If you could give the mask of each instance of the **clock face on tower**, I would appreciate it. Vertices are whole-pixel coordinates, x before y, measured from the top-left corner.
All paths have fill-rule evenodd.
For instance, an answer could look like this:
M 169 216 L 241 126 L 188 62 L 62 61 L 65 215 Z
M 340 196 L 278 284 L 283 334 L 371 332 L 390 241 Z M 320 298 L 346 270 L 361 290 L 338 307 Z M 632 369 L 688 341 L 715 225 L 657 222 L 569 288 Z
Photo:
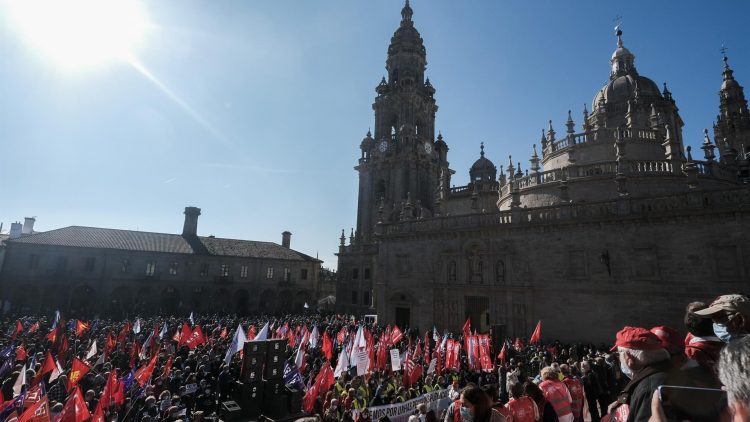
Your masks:
M 381 153 L 385 153 L 386 152 L 388 148 L 388 144 L 387 141 L 383 140 L 378 145 L 378 149 Z
M 432 146 L 429 142 L 425 142 L 424 147 L 424 149 L 425 153 L 430 154 L 432 151 Z

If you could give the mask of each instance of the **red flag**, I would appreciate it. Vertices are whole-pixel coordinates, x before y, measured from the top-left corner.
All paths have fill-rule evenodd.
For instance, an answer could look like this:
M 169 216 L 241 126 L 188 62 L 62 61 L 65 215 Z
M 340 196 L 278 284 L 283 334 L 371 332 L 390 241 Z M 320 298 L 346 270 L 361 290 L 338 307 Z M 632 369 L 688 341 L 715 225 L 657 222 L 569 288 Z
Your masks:
M 468 337 L 470 335 L 471 329 L 471 319 L 469 318 L 468 317 L 463 326 L 462 331 L 464 337 Z
M 394 324 L 394 328 L 391 332 L 391 337 L 390 343 L 395 345 L 396 344 L 403 338 L 403 334 L 401 330 L 396 326 Z
M 129 321 L 126 321 L 122 329 L 118 335 L 117 338 L 117 342 L 122 343 L 127 337 L 130 332 L 131 328 L 131 325 Z
M 183 323 L 182 329 L 180 335 L 178 343 L 178 347 L 188 342 L 192 336 L 193 333 L 190 328 L 186 323 Z
M 24 361 L 27 359 L 28 355 L 23 345 L 24 344 L 20 344 L 16 350 L 15 354 L 16 356 L 16 361 Z
M 59 361 L 63 362 L 67 361 L 67 354 L 69 347 L 68 338 L 64 333 L 61 337 L 60 345 L 59 345 L 57 354 Z
M 92 416 L 92 419 L 88 422 L 106 422 L 106 420 L 104 416 L 104 413 L 101 406 L 101 403 L 98 403 L 94 413 Z
M 248 330 L 246 334 L 247 341 L 253 341 L 257 333 L 254 325 L 251 325 L 248 329 Z
M 17 323 L 13 333 L 12 332 L 11 340 L 15 340 L 17 336 L 23 332 L 23 325 L 20 320 L 17 320 Z
M 376 368 L 379 370 L 387 370 L 387 358 L 388 354 L 386 340 L 386 336 L 381 336 L 378 343 L 377 357 L 377 361 Z
M 530 344 L 533 344 L 539 341 L 541 337 L 541 320 L 539 320 L 534 330 L 530 339 Z
M 159 355 L 154 355 L 149 363 L 145 366 L 136 371 L 135 375 L 135 379 L 141 386 L 141 387 L 145 386 L 147 382 L 151 376 L 154 370 L 158 356 Z
M 172 363 L 173 357 L 174 356 L 170 355 L 164 367 L 161 378 L 166 378 L 168 377 L 171 370 Z
M 189 334 L 189 337 L 185 343 L 191 350 L 196 348 L 198 345 L 205 344 L 206 340 L 201 328 L 199 325 L 196 325 L 194 330 Z
M 48 350 L 40 370 L 35 377 L 32 383 L 34 385 L 40 382 L 44 375 L 48 373 L 52 373 L 56 369 L 56 365 L 53 357 L 52 356 L 50 351 Z
M 76 387 L 73 395 L 69 397 L 59 417 L 59 422 L 83 422 L 91 418 L 91 415 L 87 407 L 87 405 L 78 387 Z
M 337 333 L 336 338 L 337 342 L 339 345 L 343 344 L 346 338 L 346 336 L 347 332 L 346 327 L 342 327 L 340 331 Z
M 50 412 L 48 400 L 46 396 L 40 400 L 40 401 L 23 412 L 18 418 L 18 422 L 50 422 Z
M 524 346 L 520 338 L 518 337 L 517 336 L 514 342 L 514 348 L 518 351 L 520 352 L 524 347 Z
M 77 384 L 90 369 L 90 367 L 88 364 L 74 356 L 70 373 L 68 377 L 68 392 L 70 392 Z
M 27 393 L 23 403 L 24 409 L 34 405 L 43 399 L 44 396 L 43 391 L 41 384 L 38 384 L 33 387 L 29 389 Z
M 289 347 L 292 348 L 294 347 L 296 342 L 296 338 L 293 329 L 292 331 L 291 329 L 286 332 L 286 336 L 289 344 Z
M 223 328 L 219 336 L 221 339 L 225 339 L 226 338 L 228 333 L 227 331 L 227 327 L 223 327 Z
M 115 349 L 117 344 L 116 340 L 112 335 L 110 331 L 107 335 L 107 337 L 105 345 L 105 354 L 109 354 Z
M 503 364 L 506 362 L 507 358 L 507 350 L 506 345 L 507 347 L 507 342 L 505 342 L 504 341 L 503 346 L 497 357 L 499 361 Z
M 426 331 L 424 339 L 424 349 L 423 364 L 429 364 L 431 355 L 430 352 L 430 346 L 429 331 Z
M 35 322 L 29 329 L 29 333 L 33 333 L 39 330 L 40 329 L 40 325 L 39 322 Z
M 84 322 L 80 320 L 76 320 L 76 336 L 79 337 L 84 333 L 90 328 L 90 324 Z
M 327 360 L 330 361 L 332 357 L 333 347 L 332 342 L 329 336 L 327 331 L 324 331 L 322 345 L 321 349 Z

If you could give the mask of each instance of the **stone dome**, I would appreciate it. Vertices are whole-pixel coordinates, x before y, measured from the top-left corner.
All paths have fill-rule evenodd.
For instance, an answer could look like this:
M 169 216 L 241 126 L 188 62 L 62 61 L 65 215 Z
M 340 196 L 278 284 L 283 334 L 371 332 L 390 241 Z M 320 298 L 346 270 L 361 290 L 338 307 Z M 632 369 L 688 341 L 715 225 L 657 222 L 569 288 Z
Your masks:
M 484 155 L 484 146 L 482 142 L 480 149 L 480 158 L 474 162 L 470 169 L 470 177 L 472 181 L 480 180 L 491 181 L 495 179 L 497 172 L 497 168 L 491 160 L 487 159 Z
M 661 98 L 661 94 L 658 87 L 655 82 L 646 77 L 635 74 L 626 74 L 628 75 L 619 76 L 612 80 L 599 91 L 595 96 L 592 103 L 592 109 L 596 109 L 601 97 L 607 103 L 624 103 L 635 97 L 636 86 L 638 89 L 638 96 L 641 98 Z

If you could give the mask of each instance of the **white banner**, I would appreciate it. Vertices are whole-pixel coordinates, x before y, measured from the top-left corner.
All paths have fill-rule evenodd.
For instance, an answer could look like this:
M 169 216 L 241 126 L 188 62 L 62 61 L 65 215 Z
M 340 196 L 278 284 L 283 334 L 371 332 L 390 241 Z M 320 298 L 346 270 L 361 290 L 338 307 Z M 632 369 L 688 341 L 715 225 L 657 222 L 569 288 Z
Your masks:
M 391 349 L 390 351 L 391 363 L 392 371 L 399 371 L 401 368 L 401 361 L 399 351 L 398 349 Z
M 417 405 L 424 403 L 427 405 L 427 410 L 434 410 L 438 417 L 442 411 L 448 408 L 451 402 L 449 398 L 447 389 L 443 389 L 434 391 L 416 398 L 402 403 L 380 406 L 370 407 L 369 409 L 372 420 L 376 421 L 385 416 L 389 418 L 391 422 L 407 422 L 409 417 L 416 412 Z M 355 421 L 358 411 L 355 411 Z
M 362 349 L 357 352 L 357 376 L 361 376 L 366 374 L 369 362 L 367 351 L 368 350 Z

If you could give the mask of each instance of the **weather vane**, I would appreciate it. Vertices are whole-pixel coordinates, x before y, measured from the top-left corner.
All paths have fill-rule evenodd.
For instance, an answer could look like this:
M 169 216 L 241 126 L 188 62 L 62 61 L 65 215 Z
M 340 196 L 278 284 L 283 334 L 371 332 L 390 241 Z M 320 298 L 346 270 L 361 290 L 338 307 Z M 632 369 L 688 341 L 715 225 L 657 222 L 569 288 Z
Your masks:
M 728 49 L 724 46 L 724 44 L 723 43 L 719 51 L 721 52 L 724 57 L 726 57 L 726 53 Z
M 622 18 L 622 16 L 618 15 L 613 20 L 616 24 L 614 28 L 616 35 L 621 35 L 617 32 L 621 32 Z

